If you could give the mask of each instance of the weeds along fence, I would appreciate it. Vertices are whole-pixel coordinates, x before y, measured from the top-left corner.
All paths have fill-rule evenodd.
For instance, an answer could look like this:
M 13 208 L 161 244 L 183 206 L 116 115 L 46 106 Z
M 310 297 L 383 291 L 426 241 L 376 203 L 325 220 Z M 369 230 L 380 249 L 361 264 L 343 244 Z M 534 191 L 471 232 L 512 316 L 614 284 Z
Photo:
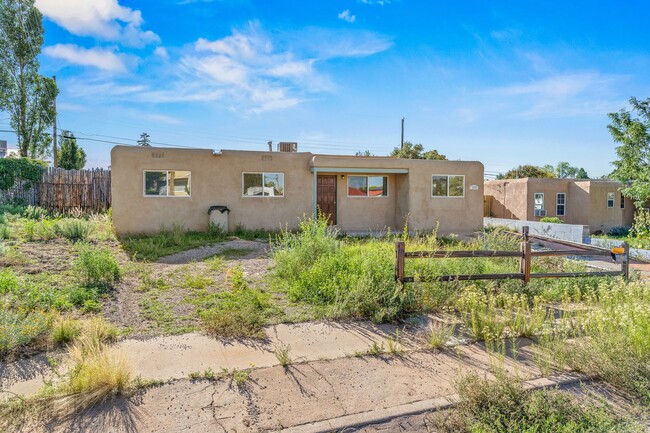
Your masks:
M 43 170 L 40 181 L 34 183 L 18 180 L 9 190 L 1 191 L 0 204 L 15 202 L 20 202 L 26 205 L 40 206 L 51 212 L 67 214 L 71 212 L 100 212 L 108 210 L 111 205 L 111 171 L 102 169 L 78 170 L 68 170 L 50 167 Z
M 595 277 L 614 276 L 622 276 L 627 280 L 629 276 L 629 246 L 625 242 L 621 248 L 614 248 L 610 250 L 534 235 L 529 235 L 528 227 L 524 226 L 519 251 L 507 251 L 471 250 L 451 251 L 447 250 L 406 252 L 404 241 L 397 241 L 395 245 L 396 258 L 395 269 L 395 280 L 403 284 L 415 282 L 417 277 L 405 275 L 405 259 L 430 259 L 483 258 L 519 258 L 519 272 L 496 274 L 479 274 L 443 275 L 418 278 L 418 281 L 426 282 L 516 279 L 521 280 L 526 284 L 535 278 Z M 550 273 L 531 273 L 531 262 L 533 257 L 551 257 L 554 256 L 606 256 L 614 259 L 618 256 L 621 261 L 621 269 L 616 271 L 609 271 Z M 531 239 L 535 239 L 543 244 L 558 244 L 568 249 L 553 249 L 533 251 Z

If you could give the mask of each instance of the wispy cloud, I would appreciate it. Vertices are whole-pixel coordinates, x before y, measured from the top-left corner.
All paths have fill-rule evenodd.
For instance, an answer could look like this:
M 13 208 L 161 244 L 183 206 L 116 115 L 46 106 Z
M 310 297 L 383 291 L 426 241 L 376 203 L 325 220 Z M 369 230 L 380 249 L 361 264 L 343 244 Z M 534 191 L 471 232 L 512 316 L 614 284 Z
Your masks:
M 160 38 L 153 32 L 141 28 L 144 22 L 140 11 L 119 5 L 118 0 L 36 0 L 35 5 L 43 15 L 71 33 L 80 36 L 92 36 L 102 40 L 118 42 L 131 46 L 141 47 L 151 43 L 159 42 Z
M 628 78 L 623 75 L 604 74 L 596 71 L 580 71 L 576 72 L 559 73 L 522 83 L 516 83 L 486 90 L 481 94 L 498 98 L 502 101 L 509 101 L 523 107 L 518 114 L 522 117 L 533 118 L 542 117 L 596 115 L 601 115 L 619 104 L 618 99 L 613 97 L 613 87 Z
M 88 49 L 72 44 L 55 44 L 57 45 L 48 46 L 43 49 L 43 53 L 50 57 L 62 60 L 74 65 L 87 66 L 110 72 L 123 72 L 127 70 L 125 62 L 125 56 L 115 53 L 113 49 L 93 48 Z
M 183 47 L 168 50 L 160 46 L 154 51 L 154 58 L 143 58 L 139 74 L 107 81 L 79 78 L 69 83 L 69 93 L 76 95 L 93 95 L 93 99 L 111 102 L 122 101 L 128 98 L 131 103 L 204 103 L 217 101 L 230 110 L 246 114 L 291 108 L 322 93 L 335 91 L 336 87 L 331 78 L 322 71 L 324 64 L 333 59 L 369 56 L 392 47 L 392 41 L 371 32 L 331 30 L 314 28 L 276 33 L 267 32 L 258 22 L 252 21 L 242 28 L 233 29 L 231 33 L 218 39 L 199 38 L 194 42 Z M 146 61 L 154 61 L 158 64 L 154 72 L 147 69 Z
M 350 23 L 354 23 L 356 20 L 356 16 L 352 14 L 351 13 L 349 9 L 345 9 L 347 10 L 344 10 L 338 14 L 338 18 L 342 20 Z
M 387 4 L 391 4 L 392 2 L 392 0 L 358 0 L 360 4 L 361 3 L 371 5 L 378 5 L 382 6 Z

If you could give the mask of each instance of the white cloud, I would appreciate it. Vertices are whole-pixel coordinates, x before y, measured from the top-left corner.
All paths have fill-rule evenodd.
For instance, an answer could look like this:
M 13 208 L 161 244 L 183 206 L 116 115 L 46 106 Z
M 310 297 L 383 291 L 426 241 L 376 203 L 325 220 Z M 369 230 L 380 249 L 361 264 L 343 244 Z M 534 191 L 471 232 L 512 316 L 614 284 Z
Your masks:
M 359 0 L 360 3 L 371 5 L 375 5 L 376 4 L 382 6 L 387 4 L 391 4 L 392 1 L 390 0 Z
M 518 112 L 519 117 L 533 118 L 563 116 L 603 115 L 602 113 L 614 110 L 619 103 L 618 98 L 613 90 L 614 85 L 627 78 L 625 76 L 604 74 L 593 71 L 582 71 L 551 75 L 524 83 L 517 83 L 488 90 L 480 93 L 498 98 L 499 103 L 508 103 L 515 104 L 521 107 Z
M 143 67 L 140 75 L 112 82 L 88 81 L 79 80 L 70 86 L 70 93 L 92 95 L 105 101 L 128 100 L 135 103 L 216 102 L 232 110 L 246 114 L 291 108 L 319 93 L 332 91 L 335 87 L 329 76 L 322 72 L 320 66 L 331 59 L 368 56 L 389 48 L 391 43 L 383 38 L 369 32 L 357 31 L 326 30 L 314 28 L 273 34 L 267 32 L 256 22 L 250 22 L 245 28 L 235 30 L 222 38 L 211 40 L 200 38 L 180 49 L 168 51 L 162 47 L 153 51 L 154 55 L 167 61 L 167 67 L 152 69 Z
M 338 16 L 339 19 L 346 21 L 350 23 L 354 23 L 356 20 L 356 16 L 351 14 L 350 10 L 346 9 L 339 13 Z
M 169 55 L 165 47 L 159 46 L 155 48 L 153 54 L 158 57 L 164 60 L 168 60 L 169 59 Z
M 160 41 L 159 37 L 151 31 L 142 30 L 143 19 L 140 11 L 119 5 L 118 0 L 36 0 L 35 5 L 43 15 L 71 33 L 80 36 L 92 36 L 104 40 L 121 42 L 127 45 L 139 47 Z
M 64 60 L 69 63 L 76 65 L 93 67 L 104 71 L 113 72 L 126 72 L 125 57 L 115 53 L 112 49 L 92 48 L 88 49 L 72 44 L 57 44 L 45 47 L 43 51 L 45 55 L 54 58 Z

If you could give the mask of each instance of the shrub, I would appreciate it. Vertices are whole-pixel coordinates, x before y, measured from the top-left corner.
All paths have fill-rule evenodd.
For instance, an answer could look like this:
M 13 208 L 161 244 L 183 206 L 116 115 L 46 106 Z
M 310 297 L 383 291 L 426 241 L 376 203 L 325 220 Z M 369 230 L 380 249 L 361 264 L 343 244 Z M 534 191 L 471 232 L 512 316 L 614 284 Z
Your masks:
M 613 227 L 608 231 L 608 235 L 610 236 L 619 237 L 627 237 L 630 233 L 630 227 L 623 226 L 619 226 L 617 227 Z
M 540 222 L 548 223 L 563 224 L 564 222 L 564 221 L 557 217 L 542 217 L 540 220 Z
M 243 337 L 264 338 L 265 334 L 263 328 L 267 317 L 271 311 L 270 295 L 246 287 L 232 291 L 216 294 L 213 304 L 199 313 L 207 331 L 211 334 L 224 337 L 239 338 Z
M 37 206 L 33 206 L 29 205 L 25 209 L 22 214 L 25 218 L 36 220 L 41 220 L 46 218 L 50 214 L 47 210 L 41 207 Z
M 477 373 L 471 373 L 456 384 L 460 400 L 456 409 L 445 418 L 443 413 L 435 414 L 432 421 L 436 431 L 447 432 L 549 432 L 636 432 L 640 429 L 630 421 L 618 416 L 607 406 L 591 402 L 581 403 L 568 393 L 555 390 L 545 390 L 525 391 L 521 382 L 516 378 L 508 377 L 503 373 L 497 373 L 497 380 L 492 381 L 479 377 Z
M 79 219 L 65 219 L 56 224 L 56 230 L 59 235 L 74 242 L 85 240 L 94 232 L 94 226 L 90 222 Z
M 634 217 L 634 222 L 631 231 L 634 236 L 640 239 L 650 239 L 650 209 L 646 209 L 640 208 L 635 212 Z
M 88 244 L 84 244 L 78 248 L 79 254 L 74 263 L 74 268 L 82 281 L 87 287 L 108 288 L 121 278 L 121 271 L 117 261 L 109 249 L 97 247 Z
M 48 331 L 51 321 L 49 316 L 42 312 L 38 311 L 27 313 L 15 312 L 4 308 L 0 310 L 0 357 L 7 352 L 28 344 L 42 336 Z
M 9 239 L 11 234 L 8 226 L 3 224 L 0 224 L 0 240 L 7 239 Z
M 51 332 L 51 337 L 53 342 L 57 344 L 69 343 L 73 341 L 81 332 L 81 327 L 78 321 L 73 319 L 67 318 L 60 318 L 54 322 Z

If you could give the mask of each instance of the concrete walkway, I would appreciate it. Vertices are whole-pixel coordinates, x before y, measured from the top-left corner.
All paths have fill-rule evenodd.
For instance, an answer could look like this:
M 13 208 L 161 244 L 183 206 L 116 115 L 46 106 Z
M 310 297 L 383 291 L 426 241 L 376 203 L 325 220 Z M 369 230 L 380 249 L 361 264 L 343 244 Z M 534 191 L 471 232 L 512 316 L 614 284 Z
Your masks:
M 230 379 L 212 380 L 191 380 L 184 378 L 145 390 L 129 398 L 114 399 L 67 419 L 37 419 L 17 430 L 24 432 L 75 432 L 98 431 L 123 432 L 269 432 L 273 431 L 306 432 L 328 431 L 349 424 L 361 424 L 388 417 L 417 413 L 435 408 L 434 402 L 448 402 L 454 395 L 453 383 L 459 376 L 472 371 L 491 378 L 493 368 L 502 368 L 524 379 L 534 380 L 542 375 L 533 363 L 534 351 L 528 341 L 521 339 L 516 359 L 509 357 L 501 358 L 488 354 L 483 346 L 477 344 L 438 351 L 412 351 L 400 356 L 363 356 L 304 362 L 283 367 L 276 366 L 253 369 L 245 383 L 239 386 Z M 195 365 L 191 358 L 186 358 L 186 363 Z

